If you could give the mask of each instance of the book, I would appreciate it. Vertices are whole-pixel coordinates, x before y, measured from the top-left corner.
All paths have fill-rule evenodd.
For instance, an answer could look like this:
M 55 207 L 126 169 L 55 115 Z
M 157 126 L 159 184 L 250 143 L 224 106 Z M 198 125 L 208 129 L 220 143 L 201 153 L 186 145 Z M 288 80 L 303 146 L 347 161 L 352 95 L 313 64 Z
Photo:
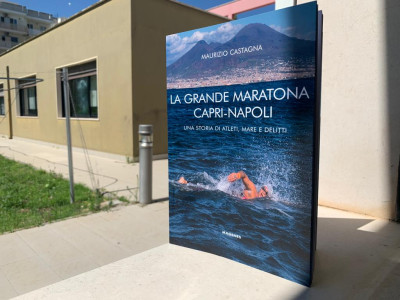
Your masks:
M 213 26 L 167 36 L 167 91 L 170 222 L 170 243 L 212 253 L 262 270 L 307 286 L 311 285 L 315 246 L 317 189 L 318 183 L 319 94 L 317 84 L 318 8 L 316 2 L 305 4 L 253 16 Z

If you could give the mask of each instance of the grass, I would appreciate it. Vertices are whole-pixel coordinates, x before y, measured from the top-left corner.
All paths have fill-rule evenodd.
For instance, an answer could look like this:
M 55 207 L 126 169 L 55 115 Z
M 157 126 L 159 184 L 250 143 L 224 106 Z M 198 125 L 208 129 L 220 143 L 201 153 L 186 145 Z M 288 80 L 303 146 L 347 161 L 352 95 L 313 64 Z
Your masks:
M 81 184 L 75 184 L 75 203 L 70 204 L 69 187 L 69 182 L 57 174 L 35 169 L 32 166 L 20 163 L 7 159 L 0 155 L 0 234 L 14 231 L 18 229 L 29 228 L 69 217 L 81 215 L 101 210 L 101 203 L 111 199 L 104 197 Z

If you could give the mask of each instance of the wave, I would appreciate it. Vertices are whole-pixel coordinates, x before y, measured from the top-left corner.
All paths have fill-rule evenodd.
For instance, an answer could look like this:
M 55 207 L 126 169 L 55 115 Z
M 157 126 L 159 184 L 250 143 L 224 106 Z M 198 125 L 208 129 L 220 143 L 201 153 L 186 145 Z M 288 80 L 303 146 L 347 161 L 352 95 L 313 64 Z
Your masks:
M 215 177 L 212 176 L 206 172 L 198 172 L 190 175 L 181 174 L 177 179 L 173 180 L 169 179 L 169 183 L 175 187 L 188 191 L 196 192 L 209 191 L 214 193 L 219 192 L 234 198 L 242 198 L 244 187 L 241 181 L 229 182 L 226 174 Z M 275 184 L 270 174 L 264 177 L 260 175 L 259 180 L 255 182 L 258 191 L 264 185 L 268 186 L 269 193 L 267 197 L 253 199 L 253 201 L 270 200 L 287 205 L 298 206 L 296 203 L 280 196 L 283 194 L 279 192 L 279 184 Z M 180 177 L 184 177 L 188 182 L 187 184 L 181 184 L 177 182 Z M 286 214 L 284 211 L 280 210 L 282 214 Z

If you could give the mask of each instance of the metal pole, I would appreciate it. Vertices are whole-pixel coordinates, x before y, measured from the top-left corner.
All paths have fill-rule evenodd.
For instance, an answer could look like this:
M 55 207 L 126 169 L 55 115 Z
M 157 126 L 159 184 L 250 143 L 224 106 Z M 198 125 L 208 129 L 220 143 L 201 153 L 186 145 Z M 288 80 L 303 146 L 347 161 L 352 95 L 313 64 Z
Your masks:
M 153 141 L 152 137 L 153 129 L 152 125 L 139 125 L 139 200 L 142 205 L 149 204 L 152 200 L 152 161 Z
M 70 104 L 68 84 L 68 72 L 67 68 L 63 68 L 63 85 L 64 99 L 64 103 L 66 122 L 66 131 L 67 139 L 68 157 L 69 173 L 70 189 L 70 204 L 74 203 L 74 185 L 73 168 L 73 164 L 72 149 L 71 142 L 70 119 Z
M 7 77 L 7 81 L 8 99 L 8 108 L 9 126 L 9 139 L 13 139 L 13 135 L 12 118 L 12 114 L 11 97 L 11 92 L 10 81 L 9 70 L 9 66 L 6 67 Z

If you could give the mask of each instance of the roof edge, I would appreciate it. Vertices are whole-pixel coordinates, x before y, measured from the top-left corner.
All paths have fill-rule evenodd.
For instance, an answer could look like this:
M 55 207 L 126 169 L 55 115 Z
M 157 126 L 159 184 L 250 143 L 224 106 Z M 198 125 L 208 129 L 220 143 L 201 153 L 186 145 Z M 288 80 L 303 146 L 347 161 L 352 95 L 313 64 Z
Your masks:
M 240 0 L 233 0 L 213 7 L 208 8 L 207 11 L 215 9 L 220 7 L 225 6 L 229 4 L 231 4 Z
M 203 13 L 205 13 L 218 17 L 227 21 L 232 21 L 232 20 L 228 18 L 214 13 L 207 10 L 204 10 L 187 4 L 180 2 L 177 0 L 167 0 L 169 1 L 181 6 L 182 6 L 199 11 Z M 238 0 L 234 0 L 236 1 Z

